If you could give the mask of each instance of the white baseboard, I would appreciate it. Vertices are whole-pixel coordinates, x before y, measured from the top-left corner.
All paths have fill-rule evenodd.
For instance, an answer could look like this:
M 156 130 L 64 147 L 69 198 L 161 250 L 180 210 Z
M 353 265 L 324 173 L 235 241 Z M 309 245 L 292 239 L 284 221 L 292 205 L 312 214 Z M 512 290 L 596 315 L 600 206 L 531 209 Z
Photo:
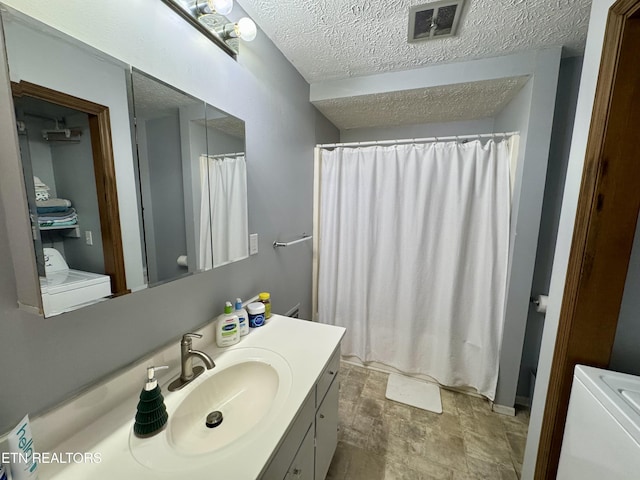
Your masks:
M 496 413 L 508 416 L 515 416 L 515 407 L 503 406 L 505 405 L 492 404 L 492 411 Z
M 35 306 L 28 305 L 18 301 L 18 308 L 23 311 L 40 316 L 42 317 L 43 315 L 39 307 Z

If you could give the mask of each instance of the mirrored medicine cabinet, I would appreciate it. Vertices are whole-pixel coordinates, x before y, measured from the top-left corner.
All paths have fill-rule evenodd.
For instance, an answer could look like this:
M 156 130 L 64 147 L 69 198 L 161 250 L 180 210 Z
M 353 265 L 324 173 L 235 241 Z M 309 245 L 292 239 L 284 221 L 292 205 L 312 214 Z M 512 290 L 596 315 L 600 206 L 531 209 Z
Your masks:
M 112 57 L 12 10 L 3 8 L 2 19 L 16 118 L 16 126 L 37 270 L 43 313 L 47 317 L 158 285 L 246 258 L 248 254 L 248 216 L 244 121 Z

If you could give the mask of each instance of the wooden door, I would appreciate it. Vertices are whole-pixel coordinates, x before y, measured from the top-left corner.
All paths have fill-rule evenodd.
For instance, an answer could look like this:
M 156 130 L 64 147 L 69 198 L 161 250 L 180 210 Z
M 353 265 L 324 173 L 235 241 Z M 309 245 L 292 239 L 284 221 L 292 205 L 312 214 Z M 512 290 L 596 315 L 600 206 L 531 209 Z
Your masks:
M 535 479 L 555 479 L 556 475 L 566 418 L 575 364 L 608 367 L 615 337 L 619 313 L 640 204 L 640 148 L 638 144 L 638 127 L 640 123 L 640 65 L 638 54 L 640 50 L 640 0 L 619 0 L 612 7 L 609 14 L 580 192 L 565 286 L 535 471 Z

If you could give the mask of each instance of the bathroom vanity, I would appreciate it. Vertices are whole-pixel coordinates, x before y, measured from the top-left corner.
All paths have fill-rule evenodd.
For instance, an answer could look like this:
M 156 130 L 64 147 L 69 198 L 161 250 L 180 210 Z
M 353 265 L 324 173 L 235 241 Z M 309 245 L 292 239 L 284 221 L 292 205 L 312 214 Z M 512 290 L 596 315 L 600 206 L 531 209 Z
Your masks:
M 69 453 L 83 454 L 90 462 L 40 463 L 39 476 L 40 480 L 59 479 L 67 480 L 127 478 L 146 479 L 255 479 L 274 480 L 295 479 L 324 480 L 337 444 L 340 341 L 346 331 L 342 328 L 274 315 L 265 326 L 253 330 L 236 345 L 225 348 L 215 347 L 213 322 L 198 331 L 204 338 L 194 341 L 194 348 L 209 354 L 217 364 L 179 391 L 169 392 L 168 385 L 180 372 L 180 354 L 179 339 L 156 353 L 41 417 L 31 419 L 36 450 L 67 458 Z M 171 367 L 157 376 L 164 396 L 169 420 L 164 430 L 150 438 L 136 438 L 132 432 L 138 398 L 149 365 Z M 224 414 L 223 423 L 212 429 L 204 426 L 208 409 L 219 410 Z

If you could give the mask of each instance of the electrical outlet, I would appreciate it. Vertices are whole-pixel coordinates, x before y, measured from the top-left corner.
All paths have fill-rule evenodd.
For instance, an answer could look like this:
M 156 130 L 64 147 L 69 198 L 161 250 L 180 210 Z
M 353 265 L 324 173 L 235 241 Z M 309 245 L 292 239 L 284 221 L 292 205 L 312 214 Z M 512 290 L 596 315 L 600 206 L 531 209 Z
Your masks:
M 258 253 L 258 234 L 250 234 L 249 237 L 249 253 L 250 255 L 254 255 Z
M 87 231 L 89 230 L 85 231 L 85 239 L 86 245 L 92 246 L 93 244 L 92 231 Z

